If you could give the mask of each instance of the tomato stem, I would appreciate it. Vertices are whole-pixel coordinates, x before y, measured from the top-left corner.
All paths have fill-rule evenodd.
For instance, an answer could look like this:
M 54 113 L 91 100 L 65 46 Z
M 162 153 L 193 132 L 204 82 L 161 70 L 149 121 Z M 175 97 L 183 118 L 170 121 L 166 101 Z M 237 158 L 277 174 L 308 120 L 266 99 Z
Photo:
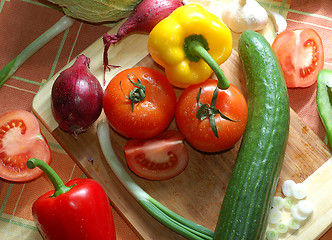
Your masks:
M 132 113 L 134 110 L 134 104 L 140 102 L 145 99 L 145 94 L 146 88 L 141 82 L 139 78 L 133 73 L 132 74 L 136 77 L 137 81 L 138 82 L 134 82 L 131 78 L 129 74 L 128 73 L 128 77 L 129 81 L 136 87 L 134 89 L 130 91 L 130 93 L 129 97 L 125 95 L 126 98 L 131 101 L 132 107 Z M 120 84 L 121 86 L 121 81 Z
M 195 34 L 186 38 L 185 41 L 184 48 L 186 56 L 190 61 L 197 62 L 201 59 L 205 61 L 210 67 L 216 75 L 218 80 L 218 87 L 221 89 L 228 89 L 230 85 L 230 84 L 219 65 L 217 63 L 208 52 L 209 48 L 207 40 L 201 35 L 197 35 Z
M 200 87 L 199 91 L 196 97 L 197 103 L 199 107 L 198 112 L 197 110 L 196 118 L 200 120 L 204 120 L 205 118 L 209 118 L 210 125 L 212 130 L 214 134 L 218 139 L 218 133 L 217 128 L 214 116 L 218 114 L 223 118 L 230 121 L 234 122 L 238 122 L 234 120 L 233 120 L 225 115 L 218 109 L 216 108 L 216 104 L 219 91 L 218 87 L 215 88 L 211 102 L 211 104 L 207 104 L 207 103 L 204 104 L 199 101 L 201 94 L 202 87 Z
M 34 158 L 30 158 L 27 162 L 27 166 L 29 169 L 33 169 L 36 167 L 38 167 L 45 173 L 52 183 L 55 189 L 55 191 L 53 195 L 53 197 L 56 197 L 61 194 L 68 192 L 73 186 L 66 186 L 56 172 L 47 164 L 41 160 L 39 159 Z

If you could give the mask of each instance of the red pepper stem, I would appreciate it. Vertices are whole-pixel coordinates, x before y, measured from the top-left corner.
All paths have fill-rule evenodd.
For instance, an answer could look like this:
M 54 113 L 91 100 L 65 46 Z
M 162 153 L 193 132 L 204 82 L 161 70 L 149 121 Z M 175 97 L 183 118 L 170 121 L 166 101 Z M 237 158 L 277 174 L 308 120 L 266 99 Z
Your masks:
M 204 60 L 210 67 L 216 75 L 218 80 L 218 84 L 217 85 L 219 89 L 228 89 L 230 85 L 230 84 L 219 65 L 217 63 L 208 52 L 209 48 L 208 43 L 205 38 L 201 35 L 191 35 L 185 39 L 185 47 L 186 57 L 190 60 L 196 62 L 200 59 Z
M 65 185 L 61 179 L 53 169 L 47 164 L 46 163 L 39 159 L 34 158 L 30 158 L 27 162 L 27 167 L 31 169 L 38 167 L 45 173 L 52 183 L 55 189 L 54 196 L 55 197 L 57 197 L 59 195 L 69 191 L 72 187 L 73 186 L 69 187 L 65 186 Z

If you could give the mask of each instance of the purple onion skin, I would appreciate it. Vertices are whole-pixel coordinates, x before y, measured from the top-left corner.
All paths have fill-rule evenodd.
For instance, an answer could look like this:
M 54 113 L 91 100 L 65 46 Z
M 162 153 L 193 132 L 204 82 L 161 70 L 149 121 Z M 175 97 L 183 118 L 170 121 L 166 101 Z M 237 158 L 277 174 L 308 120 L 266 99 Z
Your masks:
M 110 46 L 115 44 L 128 34 L 133 32 L 150 33 L 153 28 L 162 20 L 167 17 L 176 9 L 184 5 L 183 0 L 144 0 L 138 4 L 128 18 L 124 23 L 119 29 L 116 35 L 105 34 L 103 37 L 103 41 L 105 46 L 104 51 L 104 71 L 106 71 L 109 66 L 108 61 L 108 56 L 107 54 Z
M 143 32 L 148 33 L 163 19 L 167 17 L 176 9 L 181 6 L 183 6 L 183 2 L 179 0 L 144 0 L 138 4 L 133 11 L 126 21 L 119 29 L 116 35 L 121 38 L 125 36 L 129 33 L 134 31 L 139 32 Z
M 97 120 L 101 113 L 102 109 L 103 90 L 101 85 L 97 78 L 90 72 L 89 67 L 90 59 L 83 55 L 78 56 L 74 64 L 66 70 L 62 71 L 53 84 L 51 96 L 51 106 L 53 115 L 59 126 L 62 130 L 70 133 L 77 134 L 84 132 Z

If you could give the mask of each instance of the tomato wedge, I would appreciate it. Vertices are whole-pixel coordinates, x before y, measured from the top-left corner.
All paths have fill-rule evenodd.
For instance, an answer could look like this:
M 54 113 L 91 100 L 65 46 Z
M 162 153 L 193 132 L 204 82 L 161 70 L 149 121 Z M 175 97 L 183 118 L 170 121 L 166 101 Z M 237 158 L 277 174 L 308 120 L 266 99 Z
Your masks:
M 281 33 L 277 36 L 272 45 L 272 47 L 276 54 L 284 74 L 285 80 L 288 88 L 308 87 L 316 82 L 319 71 L 323 68 L 324 62 L 324 56 L 322 40 L 316 31 L 309 29 L 288 30 Z
M 127 142 L 124 148 L 128 166 L 136 175 L 149 180 L 165 180 L 176 176 L 182 172 L 187 165 L 189 159 L 189 155 L 184 143 L 184 138 L 180 132 L 173 130 L 167 130 L 155 137 L 148 139 L 132 139 Z
M 32 157 L 37 158 L 49 164 L 51 160 L 51 151 L 49 146 L 43 135 L 41 134 L 39 122 L 33 114 L 27 111 L 21 110 L 14 110 L 3 114 L 5 115 L 0 116 L 0 177 L 7 180 L 21 182 L 31 180 L 36 178 L 42 174 L 42 170 L 38 168 L 33 169 L 29 169 L 26 165 L 27 160 Z

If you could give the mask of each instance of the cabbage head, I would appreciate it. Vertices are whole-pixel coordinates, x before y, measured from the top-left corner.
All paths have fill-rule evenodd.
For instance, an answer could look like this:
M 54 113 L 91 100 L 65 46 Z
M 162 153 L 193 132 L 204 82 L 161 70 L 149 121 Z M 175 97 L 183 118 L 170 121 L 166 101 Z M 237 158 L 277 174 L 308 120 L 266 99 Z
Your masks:
M 119 20 L 129 16 L 132 11 L 137 4 L 143 0 L 48 0 L 51 2 L 61 7 L 64 12 L 67 16 L 85 21 L 92 23 L 111 22 L 115 22 Z

